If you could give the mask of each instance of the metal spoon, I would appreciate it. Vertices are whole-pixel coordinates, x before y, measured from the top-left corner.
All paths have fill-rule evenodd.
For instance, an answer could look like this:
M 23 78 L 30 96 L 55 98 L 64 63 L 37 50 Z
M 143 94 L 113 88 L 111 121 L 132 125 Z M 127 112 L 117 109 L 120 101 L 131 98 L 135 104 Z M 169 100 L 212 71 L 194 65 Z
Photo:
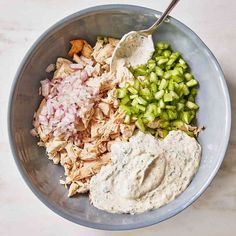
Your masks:
M 117 64 L 119 59 L 123 60 L 123 64 L 127 66 L 136 66 L 140 64 L 145 64 L 151 57 L 154 51 L 154 44 L 152 39 L 152 35 L 155 30 L 162 24 L 168 15 L 178 2 L 180 0 L 172 0 L 171 2 L 165 11 L 160 17 L 152 26 L 147 29 L 138 31 L 132 31 L 124 35 L 121 39 L 114 51 L 112 57 L 110 67 L 112 72 L 116 72 Z

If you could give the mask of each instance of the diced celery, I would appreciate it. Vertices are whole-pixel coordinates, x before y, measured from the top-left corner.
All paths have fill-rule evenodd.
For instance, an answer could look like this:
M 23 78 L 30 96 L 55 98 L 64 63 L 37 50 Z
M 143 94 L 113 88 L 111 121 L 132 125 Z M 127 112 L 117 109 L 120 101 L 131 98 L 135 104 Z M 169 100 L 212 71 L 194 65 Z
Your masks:
M 185 73 L 184 75 L 186 80 L 189 81 L 193 79 L 194 79 L 192 74 L 190 73 Z
M 163 120 L 169 120 L 169 117 L 167 112 L 165 111 L 164 111 L 160 114 L 160 118 Z
M 170 95 L 171 95 L 173 99 L 179 99 L 179 98 L 178 94 L 174 91 L 170 91 Z
M 169 61 L 168 60 L 166 57 L 165 59 L 161 59 L 156 63 L 159 65 L 161 65 Z
M 146 112 L 145 114 L 144 112 L 144 116 L 149 122 L 153 122 L 155 119 L 156 118 L 154 114 L 150 112 Z
M 141 118 L 137 118 L 139 119 L 135 122 L 135 124 L 140 130 L 144 132 L 145 131 L 145 127 Z
M 118 89 L 116 90 L 117 98 L 124 98 L 127 94 L 127 89 L 125 88 L 120 88 L 122 89 Z
M 130 95 L 130 99 L 133 99 L 138 97 L 138 95 L 136 94 L 132 95 Z
M 176 108 L 176 106 L 172 105 L 166 105 L 165 107 L 166 109 L 175 110 Z
M 146 108 L 145 106 L 139 104 L 138 103 L 135 107 L 139 109 L 140 111 L 145 112 Z
M 131 115 L 131 111 L 130 107 L 126 106 L 127 105 L 120 104 L 120 109 L 127 115 Z
M 198 92 L 199 91 L 195 88 L 192 88 L 190 93 L 192 94 L 190 95 L 196 96 Z
M 174 91 L 175 85 L 174 87 L 174 83 L 171 79 L 169 82 L 168 88 L 170 91 Z
M 162 98 L 164 94 L 164 90 L 161 90 L 156 93 L 155 94 L 155 98 L 158 100 Z
M 177 111 L 182 111 L 183 110 L 185 106 L 184 103 L 179 103 L 181 102 L 177 103 Z
M 189 81 L 185 84 L 189 87 L 192 87 L 198 84 L 197 80 L 193 79 Z
M 141 89 L 139 93 L 141 94 L 139 95 L 147 96 L 151 96 L 152 95 L 151 91 L 147 88 L 142 88 L 144 89 Z
M 171 71 L 168 71 L 164 72 L 164 76 L 163 74 L 164 79 L 168 79 L 171 78 L 172 74 Z
M 160 99 L 158 103 L 158 105 L 160 108 L 164 108 L 165 107 L 165 103 L 164 103 L 163 99 Z
M 171 94 L 169 93 L 165 93 L 164 96 L 164 102 L 168 102 L 173 101 L 173 98 Z
M 156 83 L 152 83 L 150 87 L 151 87 L 151 91 L 154 93 L 156 93 L 158 91 L 157 84 Z
M 159 86 L 159 90 L 165 89 L 168 85 L 168 81 L 167 81 L 164 79 L 162 79 L 160 85 Z
M 187 100 L 186 105 L 189 109 L 198 109 L 199 108 L 198 105 L 193 102 L 189 101 L 188 102 Z
M 137 90 L 139 90 L 140 86 L 140 82 L 137 78 L 136 80 L 135 78 L 133 87 Z
M 137 97 L 136 99 L 139 104 L 143 105 L 147 105 L 148 103 L 146 100 L 141 97 Z
M 155 70 L 156 74 L 160 77 L 162 77 L 164 73 L 162 69 L 160 67 L 156 66 Z
M 182 112 L 180 116 L 182 121 L 187 124 L 190 124 L 191 120 L 191 113 L 187 111 L 183 112 Z
M 163 54 L 163 56 L 167 58 L 170 57 L 171 53 L 171 51 L 169 50 L 164 50 L 162 54 Z
M 158 79 L 157 74 L 153 72 L 151 72 L 150 75 L 149 79 L 150 77 L 150 82 L 152 82 L 156 83 Z
M 122 97 L 120 104 L 125 105 L 130 102 L 130 100 L 129 96 L 126 95 L 123 99 Z
M 129 87 L 128 90 L 130 93 L 136 95 L 134 94 L 138 94 L 138 90 L 137 90 L 133 87 Z
M 176 75 L 171 77 L 175 82 L 179 83 L 184 81 L 184 79 L 180 76 Z
M 171 123 L 174 127 L 179 128 L 183 127 L 184 123 L 183 121 L 179 120 L 173 120 L 175 121 L 171 121 L 173 122 Z
M 170 125 L 169 121 L 163 120 L 161 120 L 160 123 L 160 127 L 162 128 L 166 128 Z
M 170 120 L 174 120 L 177 119 L 178 115 L 176 111 L 174 110 L 167 110 L 167 113 Z

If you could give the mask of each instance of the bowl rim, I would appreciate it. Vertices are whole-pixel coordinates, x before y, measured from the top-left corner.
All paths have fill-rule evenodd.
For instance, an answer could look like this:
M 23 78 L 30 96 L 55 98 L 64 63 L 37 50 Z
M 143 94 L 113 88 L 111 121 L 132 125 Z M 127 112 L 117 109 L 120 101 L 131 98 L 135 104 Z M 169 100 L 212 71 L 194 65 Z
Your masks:
M 170 218 L 176 215 L 192 204 L 194 202 L 203 194 L 212 181 L 220 167 L 224 159 L 227 149 L 230 137 L 231 129 L 231 107 L 230 98 L 226 81 L 222 70 L 218 61 L 211 51 L 195 32 L 183 23 L 176 19 L 170 16 L 168 16 L 175 24 L 179 25 L 189 31 L 198 39 L 200 43 L 207 51 L 216 65 L 220 75 L 220 80 L 226 100 L 226 115 L 227 113 L 226 122 L 226 136 L 225 143 L 222 154 L 214 170 L 209 177 L 198 193 L 191 198 L 182 208 L 170 213 L 164 218 L 159 220 L 153 219 L 148 222 L 128 224 L 126 225 L 113 225 L 96 223 L 92 223 L 86 220 L 76 219 L 72 216 L 60 210 L 43 195 L 31 182 L 28 178 L 22 167 L 16 151 L 16 146 L 14 142 L 12 127 L 12 112 L 13 98 L 17 85 L 18 80 L 28 59 L 47 34 L 61 26 L 65 23 L 70 21 L 78 17 L 92 13 L 106 11 L 116 11 L 120 10 L 137 11 L 148 11 L 150 15 L 160 15 L 162 12 L 149 8 L 135 5 L 125 4 L 106 4 L 104 5 L 99 5 L 87 8 L 69 15 L 58 21 L 51 26 L 38 37 L 36 41 L 32 44 L 23 58 L 18 68 L 12 83 L 8 103 L 8 137 L 12 153 L 19 172 L 26 183 L 39 200 L 55 213 L 72 222 L 84 226 L 96 229 L 105 230 L 116 231 L 136 229 L 154 225 Z

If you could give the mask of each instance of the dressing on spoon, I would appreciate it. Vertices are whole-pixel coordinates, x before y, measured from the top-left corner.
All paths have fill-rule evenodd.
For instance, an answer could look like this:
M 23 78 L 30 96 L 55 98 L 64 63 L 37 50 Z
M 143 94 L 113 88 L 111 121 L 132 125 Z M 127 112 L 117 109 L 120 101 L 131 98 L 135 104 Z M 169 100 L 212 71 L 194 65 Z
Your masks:
M 170 12 L 178 2 L 180 0 L 172 0 L 172 1 L 165 11 L 157 21 L 149 28 L 144 30 L 138 31 L 132 31 L 128 33 L 123 36 L 115 49 L 113 53 L 111 62 L 110 67 L 112 72 L 116 73 L 118 65 L 122 64 L 127 67 L 132 66 L 136 66 L 141 64 L 145 64 L 151 57 L 154 51 L 154 44 L 152 38 L 152 34 L 162 23 L 166 18 Z

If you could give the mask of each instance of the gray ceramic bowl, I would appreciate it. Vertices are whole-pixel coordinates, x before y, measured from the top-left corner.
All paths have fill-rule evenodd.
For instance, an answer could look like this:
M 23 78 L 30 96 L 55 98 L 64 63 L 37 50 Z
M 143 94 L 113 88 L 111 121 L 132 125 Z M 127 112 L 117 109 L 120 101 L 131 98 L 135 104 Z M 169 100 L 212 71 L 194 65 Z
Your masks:
M 164 40 L 170 42 L 175 50 L 179 50 L 190 65 L 193 73 L 200 82 L 200 91 L 198 97 L 200 108 L 197 118 L 198 124 L 206 127 L 205 131 L 200 134 L 199 141 L 202 147 L 202 159 L 200 168 L 190 185 L 177 199 L 159 209 L 137 215 L 119 214 L 110 214 L 99 210 L 90 205 L 87 196 L 80 196 L 68 199 L 66 189 L 57 183 L 64 170 L 59 166 L 54 165 L 46 157 L 44 149 L 37 146 L 37 140 L 30 135 L 33 114 L 39 105 L 40 99 L 38 95 L 39 81 L 45 78 L 45 68 L 60 56 L 66 56 L 69 48 L 69 39 L 84 38 L 94 44 L 97 35 L 108 35 L 116 37 L 120 37 L 129 31 L 143 29 L 151 25 L 161 13 L 154 10 L 135 6 L 123 5 L 107 5 L 87 9 L 74 14 L 62 20 L 49 29 L 39 38 L 26 55 L 17 73 L 12 89 L 9 107 L 9 134 L 11 146 L 16 163 L 25 181 L 38 198 L 51 209 L 66 219 L 82 225 L 94 228 L 110 230 L 119 230 L 139 228 L 160 222 L 180 212 L 196 200 L 208 186 L 217 172 L 224 158 L 230 134 L 231 118 L 230 102 L 227 88 L 222 71 L 215 57 L 197 35 L 182 23 L 170 17 L 168 22 L 163 24 L 154 36 L 154 40 Z

